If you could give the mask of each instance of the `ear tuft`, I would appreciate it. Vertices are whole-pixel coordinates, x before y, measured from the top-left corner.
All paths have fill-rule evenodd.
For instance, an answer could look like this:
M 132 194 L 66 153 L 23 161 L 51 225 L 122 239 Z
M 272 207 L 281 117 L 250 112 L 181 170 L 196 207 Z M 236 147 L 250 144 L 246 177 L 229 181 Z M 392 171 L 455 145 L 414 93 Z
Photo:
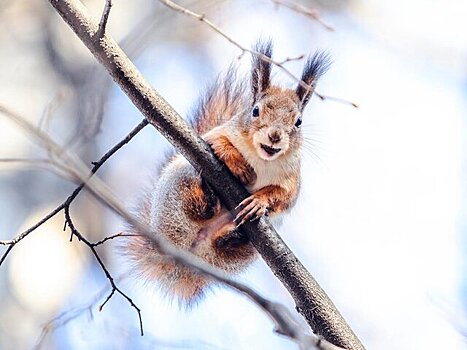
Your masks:
M 309 56 L 305 64 L 302 75 L 301 80 L 306 84 L 310 86 L 310 89 L 306 89 L 306 88 L 299 84 L 296 89 L 297 96 L 301 102 L 301 109 L 303 110 L 306 105 L 311 97 L 315 87 L 317 80 L 330 68 L 331 60 L 329 54 L 325 52 L 321 51 L 316 51 L 313 55 Z
M 271 64 L 262 58 L 257 55 L 253 54 L 252 61 L 252 78 L 251 76 L 252 91 L 255 102 L 259 95 L 263 92 L 270 86 Z M 252 50 L 257 52 L 269 58 L 273 57 L 272 56 L 272 42 L 269 38 L 267 41 L 258 40 L 254 46 L 253 46 Z

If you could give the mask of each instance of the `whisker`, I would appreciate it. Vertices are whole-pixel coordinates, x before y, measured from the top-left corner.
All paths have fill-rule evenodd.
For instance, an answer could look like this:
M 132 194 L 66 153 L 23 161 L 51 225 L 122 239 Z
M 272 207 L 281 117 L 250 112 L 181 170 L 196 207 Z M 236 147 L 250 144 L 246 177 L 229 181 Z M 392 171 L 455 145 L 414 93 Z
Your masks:
M 303 136 L 323 136 L 328 135 L 324 132 L 320 132 L 315 130 L 311 130 L 312 129 L 308 130 L 304 130 L 302 133 Z
M 314 138 L 305 138 L 304 137 L 303 142 L 311 144 L 316 144 L 323 145 L 327 143 L 325 141 Z
M 303 145 L 302 150 L 304 151 L 311 156 L 311 158 L 321 165 L 325 165 L 325 164 L 323 160 L 318 154 L 314 148 L 313 148 L 308 145 Z

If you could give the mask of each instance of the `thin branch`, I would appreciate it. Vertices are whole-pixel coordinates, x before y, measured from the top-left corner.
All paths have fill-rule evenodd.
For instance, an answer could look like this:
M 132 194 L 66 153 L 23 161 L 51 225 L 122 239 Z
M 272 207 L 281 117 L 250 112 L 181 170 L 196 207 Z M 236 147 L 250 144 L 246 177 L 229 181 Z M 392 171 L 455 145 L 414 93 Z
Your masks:
M 98 29 L 97 34 L 99 38 L 103 36 L 105 33 L 107 24 L 111 9 L 113 5 L 111 0 L 105 0 L 105 4 L 104 8 L 99 25 Z
M 8 245 L 7 249 L 0 260 L 0 266 L 1 266 L 15 245 L 31 233 L 58 213 L 63 210 L 65 215 L 65 225 L 64 230 L 68 226 L 71 232 L 70 242 L 73 236 L 79 237 L 77 238 L 89 247 L 110 283 L 112 289 L 111 293 L 107 298 L 101 308 L 111 297 L 116 292 L 123 296 L 138 313 L 141 335 L 143 335 L 143 326 L 142 322 L 141 311 L 129 297 L 117 287 L 112 277 L 94 247 L 102 244 L 108 240 L 123 235 L 116 235 L 105 238 L 99 242 L 93 243 L 89 241 L 75 228 L 69 212 L 71 204 L 84 187 L 86 183 L 109 158 L 126 144 L 144 128 L 149 123 L 144 119 L 123 139 L 102 156 L 100 160 L 93 163 L 93 167 L 90 172 L 80 184 L 65 201 L 40 221 L 14 239 L 10 240 L 0 240 L 0 245 Z M 0 111 L 14 121 L 37 139 L 55 156 L 63 157 L 66 153 L 57 145 L 42 131 L 33 127 L 20 116 L 0 105 Z M 70 171 L 70 168 L 66 168 L 72 174 L 76 176 L 76 171 Z
M 49 126 L 50 120 L 56 110 L 63 101 L 64 100 L 66 95 L 64 92 L 65 91 L 61 91 L 55 95 L 45 107 L 43 110 L 42 115 L 39 121 L 38 127 L 39 129 L 47 131 L 47 130 Z
M 47 215 L 44 218 L 34 225 L 27 230 L 22 233 L 15 238 L 11 240 L 0 240 L 0 245 L 8 245 L 8 247 L 4 254 L 2 256 L 0 260 L 0 266 L 3 264 L 6 259 L 8 255 L 17 243 L 18 243 L 28 235 L 39 227 L 53 217 L 64 208 L 64 205 L 62 204 Z
M 347 104 L 355 108 L 359 108 L 359 105 L 351 101 L 344 99 L 343 99 L 336 97 L 325 95 L 320 94 L 315 91 L 314 94 L 320 99 L 324 101 L 327 100 L 338 102 L 343 104 Z
M 278 67 L 287 75 L 301 86 L 307 90 L 314 89 L 287 69 L 284 65 L 287 61 L 277 61 L 267 56 L 260 52 L 247 48 L 236 41 L 223 30 L 208 19 L 207 19 L 205 15 L 196 13 L 169 0 L 158 0 L 163 4 L 171 9 L 201 21 L 236 47 L 241 50 L 240 59 L 245 53 L 249 53 L 258 57 L 262 60 Z M 322 100 L 329 100 L 349 105 L 358 108 L 357 104 L 347 100 L 326 95 L 314 91 L 314 94 Z
M 13 249 L 14 245 L 15 244 L 10 244 L 12 245 L 9 245 L 7 249 L 0 259 L 0 267 L 6 259 L 11 250 Z
M 298 61 L 303 59 L 304 57 L 304 55 L 302 54 L 300 55 L 299 55 L 295 57 L 287 57 L 283 60 L 278 62 L 282 65 L 289 62 L 294 61 Z
M 92 311 L 95 306 L 105 295 L 107 293 L 108 287 L 105 287 L 94 297 L 92 301 L 84 306 L 71 309 L 65 311 L 54 317 L 42 326 L 42 330 L 40 335 L 34 348 L 35 350 L 39 350 L 43 344 L 48 334 L 64 326 L 73 320 L 79 317 L 84 312 L 88 311 L 93 319 L 93 315 Z M 121 278 L 117 278 L 117 280 L 121 281 Z
M 93 173 L 94 175 L 100 167 L 121 148 L 125 145 L 130 142 L 132 138 L 138 134 L 144 127 L 148 125 L 148 120 L 143 120 L 123 139 L 119 142 L 102 156 L 97 162 L 92 162 L 93 166 L 88 177 L 88 179 L 92 177 Z M 86 184 L 86 181 L 82 181 L 78 186 L 66 200 L 64 203 L 64 208 L 69 207 L 76 197 L 81 191 Z M 71 231 L 70 242 L 73 238 L 73 231 Z
M 121 233 L 116 234 L 103 238 L 103 239 L 96 242 L 92 243 L 92 246 L 95 247 L 103 244 L 110 240 L 120 237 L 129 237 L 140 236 L 136 234 L 126 234 L 121 232 Z
M 327 23 L 322 19 L 318 10 L 314 9 L 308 8 L 302 5 L 291 1 L 285 0 L 270 0 L 277 6 L 283 6 L 288 8 L 294 11 L 302 14 L 306 16 L 311 18 L 319 23 L 326 29 L 329 31 L 335 31 L 335 28 Z
M 126 299 L 131 306 L 135 309 L 138 315 L 141 335 L 142 336 L 144 335 L 142 318 L 141 313 L 141 309 L 135 304 L 131 298 L 120 289 L 117 286 L 114 279 L 110 273 L 99 255 L 95 249 L 96 245 L 87 240 L 78 230 L 75 226 L 72 220 L 69 210 L 69 206 L 65 206 L 64 210 L 65 220 L 66 223 L 72 233 L 72 236 L 75 236 L 89 248 L 93 254 L 109 282 L 112 288 L 110 293 L 105 300 L 99 307 L 99 311 L 101 311 L 105 304 L 111 299 L 115 292 L 119 293 L 122 297 Z
M 66 207 L 70 205 L 83 188 L 86 182 L 82 182 L 67 199 L 67 200 L 48 214 L 41 220 L 31 227 L 13 239 L 9 240 L 0 240 L 0 245 L 8 245 L 9 247 L 2 256 L 0 260 L 0 266 L 2 265 L 8 255 L 16 244 L 26 237 L 32 232 L 49 220 Z M 97 162 L 95 162 L 93 167 L 91 170 L 91 176 L 116 152 L 126 144 L 149 123 L 145 120 L 144 120 L 121 141 L 111 149 Z M 19 116 L 2 106 L 0 106 L 0 112 L 12 118 L 17 121 L 21 119 Z M 32 129 L 27 128 L 30 133 Z
M 89 178 L 98 171 L 101 166 L 119 150 L 125 145 L 129 143 L 142 129 L 148 125 L 148 120 L 143 120 L 129 133 L 119 142 L 115 145 L 100 158 L 97 162 L 92 162 L 93 166 L 89 174 Z M 86 181 L 83 181 L 73 192 L 67 199 L 65 202 L 65 205 L 70 205 L 71 203 L 76 197 L 86 184 Z
M 43 224 L 53 217 L 64 208 L 64 203 L 56 208 L 51 212 L 48 214 L 41 220 L 27 230 L 22 233 L 13 239 L 9 240 L 0 240 L 0 245 L 14 245 L 16 244 L 23 239 L 33 231 L 35 230 Z M 1 262 L 0 265 L 1 267 Z
M 53 165 L 53 163 L 50 159 L 32 158 L 17 158 L 11 157 L 13 158 L 0 158 L 0 163 L 15 163 L 31 165 L 38 166 L 42 166 Z
M 66 166 L 64 166 L 58 162 L 53 159 L 29 158 L 17 158 L 11 157 L 13 158 L 0 158 L 0 163 L 7 164 L 16 164 L 32 168 L 38 168 L 49 171 L 62 178 L 72 181 L 76 180 L 68 175 Z
M 207 144 L 197 135 L 165 100 L 152 88 L 110 35 L 105 35 L 99 42 L 93 39 L 98 27 L 90 16 L 82 3 L 76 0 L 48 1 L 109 73 L 149 122 L 158 130 L 180 151 L 213 187 L 226 207 L 231 210 L 250 194 L 224 165 L 214 155 Z M 304 316 L 314 331 L 333 343 L 349 350 L 360 350 L 364 347 L 347 324 L 333 303 L 311 275 L 282 240 L 268 220 L 262 219 L 258 222 L 245 224 L 243 230 L 261 255 L 294 298 L 297 310 Z M 99 198 L 105 198 L 105 202 L 143 233 L 150 232 L 131 216 L 125 217 L 126 212 L 113 197 L 101 190 L 106 187 L 103 183 L 101 188 L 94 187 L 94 181 L 90 181 L 88 189 Z M 228 284 L 230 280 L 213 268 L 194 259 L 190 266 L 201 271 L 216 271 L 216 278 Z M 166 246 L 167 252 L 176 260 L 191 260 L 192 255 Z

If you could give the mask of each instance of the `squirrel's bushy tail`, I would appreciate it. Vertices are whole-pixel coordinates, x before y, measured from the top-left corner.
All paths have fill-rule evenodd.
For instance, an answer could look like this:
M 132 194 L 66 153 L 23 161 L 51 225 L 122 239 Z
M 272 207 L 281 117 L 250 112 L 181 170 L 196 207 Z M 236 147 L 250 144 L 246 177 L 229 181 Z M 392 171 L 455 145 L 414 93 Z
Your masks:
M 177 263 L 158 249 L 157 239 L 164 239 L 178 248 L 192 253 L 206 262 L 223 270 L 227 273 L 237 273 L 247 267 L 255 259 L 256 251 L 249 242 L 222 239 L 233 224 L 230 216 L 223 216 L 217 197 L 212 198 L 203 187 L 200 175 L 181 155 L 172 158 L 162 170 L 153 186 L 142 197 L 135 211 L 138 218 L 150 229 L 148 233 L 141 232 L 135 227 L 129 226 L 125 232 L 133 236 L 127 238 L 122 248 L 139 281 L 154 281 L 163 293 L 179 301 L 179 305 L 189 306 L 201 298 L 213 281 L 207 277 Z M 211 217 L 202 219 L 203 215 L 209 214 L 212 209 Z
M 171 299 L 177 300 L 181 306 L 188 306 L 197 300 L 201 298 L 209 282 L 208 278 L 194 272 L 188 268 L 178 264 L 160 252 L 154 239 L 151 235 L 147 235 L 130 225 L 125 232 L 133 236 L 126 238 L 121 248 L 128 260 L 137 280 L 145 282 L 157 282 L 157 286 L 161 292 Z M 152 229 L 151 233 L 176 245 L 181 248 L 187 249 L 185 240 L 189 239 L 191 230 L 181 217 L 183 214 L 178 206 L 171 205 L 154 207 L 161 195 L 161 188 L 156 185 L 153 190 L 142 196 L 135 212 L 140 221 Z M 181 203 L 177 193 L 169 196 L 174 202 Z M 152 223 L 155 219 L 161 221 L 153 227 Z M 182 236 L 177 242 L 177 234 Z M 173 211 L 171 216 L 168 211 Z M 166 186 L 169 192 L 171 188 Z
M 219 76 L 214 84 L 210 86 L 192 110 L 190 114 L 189 120 L 192 126 L 198 134 L 202 135 L 219 125 L 230 119 L 235 115 L 241 112 L 249 105 L 248 102 L 247 85 L 244 79 L 237 79 L 237 68 L 231 65 L 224 76 Z

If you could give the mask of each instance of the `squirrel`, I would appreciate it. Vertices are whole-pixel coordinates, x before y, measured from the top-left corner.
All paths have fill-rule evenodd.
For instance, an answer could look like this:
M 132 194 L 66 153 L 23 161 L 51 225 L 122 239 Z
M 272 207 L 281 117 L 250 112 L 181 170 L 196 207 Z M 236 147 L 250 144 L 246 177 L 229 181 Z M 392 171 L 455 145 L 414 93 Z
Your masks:
M 249 91 L 247 79 L 238 79 L 235 69 L 230 68 L 224 78 L 218 80 L 200 101 L 191 118 L 191 123 L 196 132 L 210 145 L 215 154 L 246 187 L 251 195 L 240 203 L 233 213 L 224 207 L 210 186 L 182 155 L 176 154 L 168 158 L 160 170 L 152 190 L 147 192 L 141 201 L 136 215 L 152 230 L 153 234 L 163 237 L 181 249 L 188 250 L 200 258 L 230 274 L 239 273 L 255 260 L 256 251 L 246 237 L 239 232 L 238 227 L 248 220 L 252 221 L 264 216 L 278 217 L 295 205 L 300 186 L 301 149 L 303 138 L 300 127 L 302 123 L 302 113 L 312 95 L 318 78 L 326 72 L 329 66 L 328 54 L 317 51 L 306 60 L 301 79 L 309 88 L 299 83 L 295 89 L 284 88 L 271 84 L 271 61 L 263 58 L 272 58 L 272 41 L 257 41 L 252 49 L 261 55 L 253 55 Z M 131 235 L 124 248 L 127 255 L 139 273 L 148 281 L 157 281 L 162 291 L 188 305 L 200 298 L 213 281 L 207 277 L 175 263 L 158 252 L 152 238 L 129 229 Z

